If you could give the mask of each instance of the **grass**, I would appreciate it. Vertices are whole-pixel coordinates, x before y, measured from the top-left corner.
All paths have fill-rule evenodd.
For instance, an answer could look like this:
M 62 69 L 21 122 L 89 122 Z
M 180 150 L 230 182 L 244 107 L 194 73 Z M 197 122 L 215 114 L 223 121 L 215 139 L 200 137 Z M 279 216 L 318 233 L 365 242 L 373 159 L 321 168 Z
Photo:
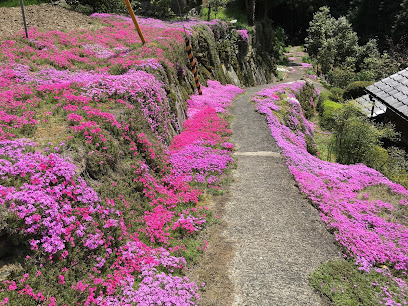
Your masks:
M 400 204 L 400 201 L 405 198 L 402 195 L 392 192 L 389 187 L 382 185 L 374 185 L 366 188 L 359 193 L 359 198 L 372 202 L 380 200 L 387 202 L 393 205 L 394 209 L 392 210 L 385 209 L 379 213 L 379 215 L 386 218 L 388 222 L 399 223 L 403 225 L 408 226 L 408 220 L 406 216 L 408 216 L 408 206 L 406 205 Z M 363 197 L 366 196 L 367 198 Z
M 18 0 L 0 0 L 0 7 L 15 7 L 20 6 L 20 1 Z M 24 5 L 36 5 L 44 3 L 50 3 L 50 1 L 42 0 L 24 0 Z
M 250 27 L 248 24 L 246 12 L 239 7 L 238 5 L 233 2 L 226 7 L 219 10 L 217 14 L 212 10 L 210 15 L 210 19 L 218 19 L 223 20 L 228 22 L 232 20 L 237 20 L 236 27 L 241 28 L 249 29 Z M 207 20 L 208 12 L 208 8 L 203 6 L 201 18 L 205 20 Z
M 331 145 L 331 135 L 326 132 L 322 131 L 318 128 L 315 132 L 314 136 L 315 142 L 317 146 L 317 149 L 320 155 L 319 158 L 323 160 L 331 162 L 335 162 L 335 156 L 332 151 L 330 147 Z
M 378 301 L 382 299 L 383 294 L 381 287 L 388 287 L 388 291 L 393 295 L 401 291 L 397 284 L 384 275 L 373 270 L 369 273 L 358 270 L 358 268 L 354 263 L 344 260 L 335 260 L 322 265 L 310 275 L 309 281 L 311 286 L 326 296 L 332 301 L 334 305 L 378 305 Z

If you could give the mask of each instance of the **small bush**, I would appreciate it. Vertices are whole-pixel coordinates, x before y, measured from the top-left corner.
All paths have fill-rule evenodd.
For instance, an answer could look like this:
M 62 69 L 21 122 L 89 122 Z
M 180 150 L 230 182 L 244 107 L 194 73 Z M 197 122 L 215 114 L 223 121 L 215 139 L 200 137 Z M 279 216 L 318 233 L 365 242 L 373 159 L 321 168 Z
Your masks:
M 308 63 L 312 64 L 312 61 L 310 57 L 308 56 L 303 56 L 302 59 L 303 64 L 304 63 Z
M 357 81 L 348 85 L 343 94 L 344 99 L 355 99 L 364 95 L 365 93 L 365 88 L 370 85 L 374 83 L 370 81 Z
M 320 93 L 320 94 L 316 108 L 320 116 L 324 115 L 323 114 L 323 102 L 326 100 L 330 100 L 331 96 L 331 93 L 328 91 L 324 91 Z
M 325 100 L 322 104 L 321 108 L 322 110 L 322 115 L 320 118 L 320 123 L 322 127 L 328 130 L 330 130 L 334 128 L 336 124 L 335 120 L 335 116 L 336 110 L 341 109 L 342 105 L 333 101 L 329 100 Z
M 350 69 L 347 69 L 335 68 L 331 70 L 330 70 L 328 74 L 327 75 L 327 79 L 331 85 L 336 87 L 345 88 L 351 83 L 355 81 L 356 76 L 354 72 Z
M 343 103 L 343 98 L 344 90 L 340 88 L 336 87 L 335 87 L 330 90 L 330 100 L 340 103 Z
M 296 97 L 301 105 L 306 119 L 310 119 L 311 117 L 314 113 L 314 102 L 317 97 L 316 89 L 315 88 L 310 82 L 306 82 L 300 91 L 296 96 Z
M 318 148 L 313 137 L 313 136 L 307 134 L 305 137 L 307 152 L 313 155 L 317 155 L 318 151 Z
M 342 107 L 335 111 L 333 118 L 333 143 L 332 147 L 335 154 L 337 162 L 344 164 L 348 164 L 363 163 L 370 167 L 375 167 L 380 153 L 377 148 L 382 146 L 383 139 L 395 140 L 398 135 L 395 131 L 392 126 L 386 125 L 377 125 L 373 123 L 366 117 L 360 114 L 359 110 L 353 104 L 346 104 Z
M 118 13 L 122 12 L 126 10 L 126 8 L 123 1 L 119 0 L 97 0 L 99 1 L 93 0 L 66 0 L 66 3 L 75 9 L 76 8 L 80 5 L 87 6 L 91 8 L 93 12 L 97 12 L 104 13 L 102 12 L 111 13 Z
M 140 14 L 144 16 L 150 16 L 158 18 L 166 18 L 170 17 L 174 15 L 174 13 L 172 9 L 171 0 L 159 0 L 141 1 L 131 1 L 132 7 L 135 11 L 135 13 Z

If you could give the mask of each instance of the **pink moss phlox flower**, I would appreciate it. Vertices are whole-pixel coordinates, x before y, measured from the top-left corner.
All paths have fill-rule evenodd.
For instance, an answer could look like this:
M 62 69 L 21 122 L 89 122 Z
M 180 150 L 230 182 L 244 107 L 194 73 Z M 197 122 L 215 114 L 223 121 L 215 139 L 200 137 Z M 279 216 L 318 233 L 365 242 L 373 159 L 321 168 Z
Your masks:
M 275 85 L 258 93 L 254 99 L 257 110 L 265 115 L 272 134 L 281 148 L 290 171 L 296 180 L 302 192 L 306 194 L 317 206 L 320 210 L 322 219 L 333 232 L 338 243 L 343 247 L 347 254 L 353 257 L 362 270 L 368 271 L 377 265 L 382 264 L 390 265 L 405 274 L 408 269 L 408 230 L 406 224 L 402 224 L 387 217 L 389 213 L 399 208 L 388 202 L 380 200 L 373 200 L 360 195 L 367 187 L 376 186 L 387 187 L 390 193 L 404 198 L 403 203 L 407 203 L 408 191 L 400 185 L 394 183 L 377 171 L 362 164 L 350 165 L 344 165 L 324 161 L 308 153 L 305 139 L 306 135 L 313 135 L 313 126 L 304 118 L 301 106 L 292 93 L 299 90 L 305 82 L 295 82 Z M 280 120 L 276 112 L 282 112 L 282 101 L 288 106 L 284 109 L 287 121 Z M 276 100 L 275 93 L 281 94 L 281 102 Z M 402 281 L 403 286 L 408 286 Z

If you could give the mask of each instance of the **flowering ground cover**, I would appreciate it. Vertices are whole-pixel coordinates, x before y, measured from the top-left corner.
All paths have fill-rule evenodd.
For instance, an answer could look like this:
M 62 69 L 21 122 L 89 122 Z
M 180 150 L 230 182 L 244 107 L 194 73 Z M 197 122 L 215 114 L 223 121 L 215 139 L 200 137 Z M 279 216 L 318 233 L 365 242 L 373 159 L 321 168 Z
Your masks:
M 199 299 L 197 286 L 182 274 L 187 262 L 206 248 L 196 239 L 197 233 L 208 223 L 209 213 L 199 202 L 205 188 L 219 188 L 225 172 L 232 163 L 232 145 L 228 142 L 227 109 L 234 97 L 243 91 L 236 87 L 209 81 L 207 87 L 203 87 L 203 96 L 193 95 L 188 102 L 188 119 L 184 124 L 184 131 L 171 141 L 171 135 L 180 130 L 173 106 L 167 97 L 167 77 L 183 82 L 188 63 L 184 48 L 184 32 L 181 23 L 167 23 L 152 19 L 141 19 L 140 23 L 148 43 L 142 46 L 128 18 L 97 13 L 94 17 L 99 26 L 95 31 L 81 30 L 70 32 L 41 32 L 32 28 L 29 41 L 17 36 L 1 41 L 0 72 L 0 242 L 8 250 L 0 254 L 2 261 L 19 265 L 0 286 L 0 305 L 130 305 L 139 304 L 192 305 Z M 205 27 L 209 33 L 208 23 L 186 22 L 187 31 L 193 34 L 197 27 Z
M 294 95 L 305 85 L 302 81 L 272 86 L 257 93 L 253 100 L 259 112 L 265 114 L 272 134 L 281 148 L 290 170 L 301 190 L 317 207 L 329 231 L 333 232 L 336 240 L 342 248 L 345 257 L 354 261 L 361 271 L 371 272 L 371 279 L 375 279 L 370 286 L 374 299 L 387 305 L 398 305 L 407 304 L 408 256 L 408 190 L 401 186 L 392 182 L 380 173 L 362 164 L 344 165 L 324 161 L 308 152 L 315 126 L 304 118 L 302 107 Z M 339 288 L 330 288 L 333 295 L 347 295 L 351 293 Z M 348 291 L 358 290 L 354 285 Z M 325 282 L 321 281 L 320 286 L 326 286 Z

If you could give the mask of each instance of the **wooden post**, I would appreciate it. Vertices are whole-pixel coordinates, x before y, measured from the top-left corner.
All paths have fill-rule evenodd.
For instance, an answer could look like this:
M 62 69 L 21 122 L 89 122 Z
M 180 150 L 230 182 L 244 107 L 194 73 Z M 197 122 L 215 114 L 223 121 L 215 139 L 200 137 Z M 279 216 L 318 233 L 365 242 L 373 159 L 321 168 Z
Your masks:
M 26 21 L 25 15 L 24 6 L 23 0 L 20 0 L 20 4 L 22 12 L 24 26 L 25 30 L 26 38 L 28 38 L 28 33 Z
M 143 44 L 147 43 L 146 42 L 141 30 L 139 26 L 132 8 L 130 3 L 129 0 L 124 0 L 130 15 L 132 19 L 136 29 Z M 19 0 L 21 1 L 23 0 Z
M 202 95 L 202 92 L 200 84 L 198 79 L 197 66 L 196 62 L 193 56 L 191 45 L 190 41 L 186 35 L 185 41 L 186 43 L 186 48 L 190 62 L 196 85 L 199 95 Z

